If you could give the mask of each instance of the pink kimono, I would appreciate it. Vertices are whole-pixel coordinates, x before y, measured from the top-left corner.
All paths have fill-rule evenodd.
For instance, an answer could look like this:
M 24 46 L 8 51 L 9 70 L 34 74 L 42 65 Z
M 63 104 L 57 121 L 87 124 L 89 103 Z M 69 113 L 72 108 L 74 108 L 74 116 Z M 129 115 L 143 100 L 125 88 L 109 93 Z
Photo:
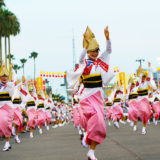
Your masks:
M 14 89 L 15 85 L 13 82 L 9 82 L 6 84 L 0 84 L 0 101 L 1 99 L 0 104 L 0 136 L 10 137 L 11 136 L 12 128 L 12 124 L 14 116 L 14 114 L 13 105 L 11 101 L 11 97 L 14 93 Z
M 37 107 L 37 116 L 38 114 L 37 124 L 39 127 L 43 127 L 44 123 L 45 125 L 46 119 L 46 115 L 44 107 L 44 103 L 45 99 L 43 98 L 41 98 L 37 101 L 39 101 L 39 103 Z
M 99 144 L 105 139 L 106 135 L 106 127 L 104 119 L 104 108 L 103 89 L 103 85 L 107 85 L 111 81 L 114 76 L 114 72 L 110 69 L 109 65 L 111 49 L 111 44 L 110 40 L 107 40 L 107 46 L 105 52 L 103 53 L 94 61 L 85 58 L 87 51 L 88 50 L 84 49 L 81 55 L 79 60 L 79 64 L 76 69 L 75 72 L 67 72 L 68 89 L 69 88 L 74 88 L 76 83 L 78 82 L 80 77 L 82 77 L 82 82 L 84 86 L 84 88 L 80 96 L 80 107 L 79 111 L 80 115 L 80 121 L 81 127 L 82 127 L 87 130 L 87 135 L 86 142 L 90 145 L 92 141 L 96 142 Z

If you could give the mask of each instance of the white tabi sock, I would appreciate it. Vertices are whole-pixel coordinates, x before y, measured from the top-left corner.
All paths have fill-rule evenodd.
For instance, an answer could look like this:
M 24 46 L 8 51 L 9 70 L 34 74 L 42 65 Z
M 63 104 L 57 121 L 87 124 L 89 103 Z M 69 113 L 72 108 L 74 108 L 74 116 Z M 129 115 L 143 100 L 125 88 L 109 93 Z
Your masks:
M 87 154 L 87 156 L 91 159 L 97 160 L 96 156 L 95 158 L 94 150 L 90 149 L 89 150 Z
M 10 144 L 8 140 L 5 144 L 5 146 L 10 146 Z

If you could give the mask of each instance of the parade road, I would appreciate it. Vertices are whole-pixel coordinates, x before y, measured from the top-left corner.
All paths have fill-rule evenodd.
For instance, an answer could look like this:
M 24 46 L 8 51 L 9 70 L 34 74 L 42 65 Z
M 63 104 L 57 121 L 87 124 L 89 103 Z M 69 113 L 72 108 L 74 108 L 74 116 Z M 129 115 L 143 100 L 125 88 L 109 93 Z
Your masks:
M 20 137 L 23 143 L 19 144 L 15 144 L 13 137 L 10 143 L 14 145 L 11 150 L 6 152 L 0 151 L 0 160 L 87 160 L 86 155 L 88 149 L 83 148 L 80 142 L 79 136 L 77 131 L 78 130 L 74 128 L 72 123 L 55 129 L 50 129 L 50 131 L 44 130 L 43 134 L 39 136 L 38 129 L 35 133 L 35 137 L 32 139 L 29 138 L 29 133 L 21 134 Z M 141 135 L 141 124 L 138 125 L 138 132 L 133 132 L 131 127 L 127 124 L 128 125 L 121 125 L 119 130 L 113 127 L 115 126 L 107 127 L 107 137 L 101 145 L 97 147 L 96 154 L 99 160 L 160 160 L 160 124 L 156 126 L 152 124 L 147 126 L 147 135 Z M 1 150 L 5 142 L 1 138 L 0 145 Z

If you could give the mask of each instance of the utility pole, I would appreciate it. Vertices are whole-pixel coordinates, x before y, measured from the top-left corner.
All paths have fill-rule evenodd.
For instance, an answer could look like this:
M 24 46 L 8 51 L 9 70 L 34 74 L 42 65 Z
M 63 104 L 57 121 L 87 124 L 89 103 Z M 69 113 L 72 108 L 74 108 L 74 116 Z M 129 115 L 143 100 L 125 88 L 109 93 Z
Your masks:
M 141 67 L 142 67 L 142 62 L 146 61 L 143 59 L 137 59 L 136 62 L 139 62 Z
M 74 33 L 74 29 L 72 30 L 73 36 L 72 41 L 73 55 L 73 70 L 75 70 L 76 59 L 75 46 L 75 42 Z
M 67 80 L 68 79 L 64 78 L 64 85 L 66 88 L 67 101 L 68 104 L 69 101 L 69 93 L 67 92 L 68 86 Z M 68 73 L 66 72 L 65 72 L 66 74 Z

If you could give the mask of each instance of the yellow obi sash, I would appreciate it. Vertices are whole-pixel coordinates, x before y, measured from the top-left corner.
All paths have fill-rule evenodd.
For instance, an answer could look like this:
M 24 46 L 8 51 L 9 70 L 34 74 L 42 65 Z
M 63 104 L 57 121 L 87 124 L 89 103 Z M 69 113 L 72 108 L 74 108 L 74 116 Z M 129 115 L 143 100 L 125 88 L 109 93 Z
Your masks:
M 21 102 L 22 102 L 20 97 L 16 97 L 15 99 L 14 97 L 13 104 L 21 104 Z
M 40 103 L 37 107 L 38 109 L 43 108 L 44 108 L 44 103 Z
M 129 94 L 129 99 L 136 99 L 138 97 L 138 93 L 133 93 Z
M 144 96 L 148 95 L 148 89 L 138 89 L 138 91 L 137 91 L 139 96 Z
M 35 106 L 35 101 L 28 101 L 27 103 L 27 107 Z
M 11 95 L 10 97 L 9 92 L 3 92 L 1 93 L 0 94 L 0 101 L 11 101 Z
M 101 74 L 92 74 L 90 75 L 82 75 L 82 81 L 84 85 L 84 88 L 93 88 L 102 87 L 102 79 Z
M 112 106 L 112 103 L 111 102 L 107 102 L 106 105 L 107 106 Z
M 114 101 L 112 102 L 120 102 L 122 100 L 119 98 L 114 98 Z
M 154 100 L 155 102 L 160 100 L 156 97 Z

